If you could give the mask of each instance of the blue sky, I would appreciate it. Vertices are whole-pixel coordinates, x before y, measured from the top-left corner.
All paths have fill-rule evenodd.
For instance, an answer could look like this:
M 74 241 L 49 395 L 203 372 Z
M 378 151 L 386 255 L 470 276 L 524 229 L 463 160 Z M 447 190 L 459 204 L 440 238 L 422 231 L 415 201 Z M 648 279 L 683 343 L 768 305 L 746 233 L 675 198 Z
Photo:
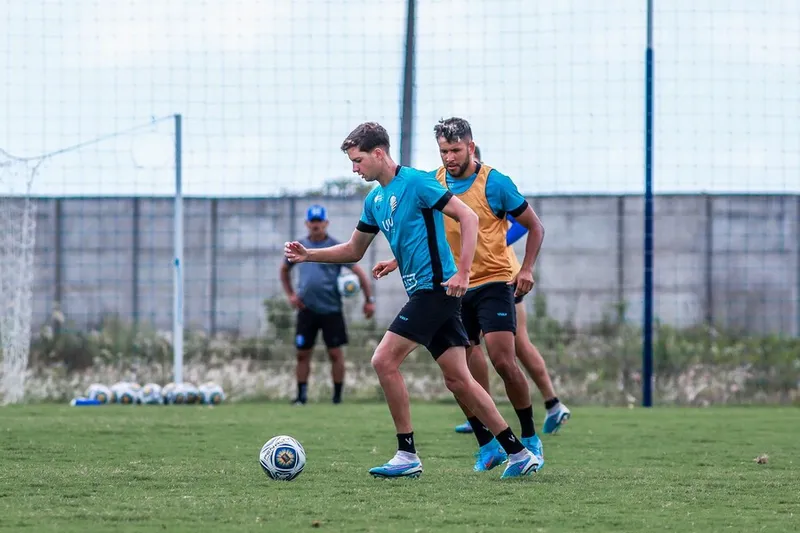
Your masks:
M 325 179 L 351 175 L 347 158 L 337 149 L 344 136 L 362 120 L 378 120 L 388 128 L 398 153 L 405 10 L 403 0 L 69 0 L 35 2 L 12 0 L 0 22 L 0 110 L 0 149 L 28 158 L 178 112 L 184 115 L 184 191 L 192 195 L 273 195 L 318 187 Z M 414 166 L 433 169 L 439 161 L 431 126 L 440 118 L 457 114 L 469 119 L 486 161 L 512 177 L 525 193 L 641 192 L 643 175 L 643 64 L 645 40 L 644 0 L 419 0 Z M 712 191 L 800 192 L 800 1 L 655 0 L 656 81 L 656 192 Z M 32 190 L 39 194 L 168 194 L 173 191 L 172 124 L 168 121 L 73 152 L 54 157 L 41 166 Z M 20 167 L 0 169 L 4 192 L 12 188 Z

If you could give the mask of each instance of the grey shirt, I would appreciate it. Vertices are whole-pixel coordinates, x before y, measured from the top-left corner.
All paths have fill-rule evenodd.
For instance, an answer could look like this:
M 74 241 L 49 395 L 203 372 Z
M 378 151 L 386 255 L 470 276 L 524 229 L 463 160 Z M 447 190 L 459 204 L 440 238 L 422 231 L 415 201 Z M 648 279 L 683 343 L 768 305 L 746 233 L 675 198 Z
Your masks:
M 324 314 L 342 312 L 342 303 L 337 281 L 343 267 L 352 268 L 354 264 L 336 264 L 303 262 L 296 265 L 287 261 L 288 266 L 299 268 L 298 285 L 296 292 L 306 307 L 317 313 Z M 307 236 L 298 241 L 307 248 L 326 248 L 340 243 L 328 235 L 323 241 L 313 242 Z

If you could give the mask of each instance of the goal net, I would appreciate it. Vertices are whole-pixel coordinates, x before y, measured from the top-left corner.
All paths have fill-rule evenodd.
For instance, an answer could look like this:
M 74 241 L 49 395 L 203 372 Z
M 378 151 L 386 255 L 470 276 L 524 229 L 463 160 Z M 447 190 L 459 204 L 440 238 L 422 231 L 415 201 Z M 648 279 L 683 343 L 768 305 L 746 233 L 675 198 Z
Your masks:
M 36 163 L 15 159 L 0 151 L 0 353 L 3 361 L 0 367 L 0 401 L 4 404 L 21 402 L 25 393 L 25 379 L 28 363 L 31 335 L 33 268 L 36 221 L 36 205 L 31 196 L 31 187 L 37 168 Z

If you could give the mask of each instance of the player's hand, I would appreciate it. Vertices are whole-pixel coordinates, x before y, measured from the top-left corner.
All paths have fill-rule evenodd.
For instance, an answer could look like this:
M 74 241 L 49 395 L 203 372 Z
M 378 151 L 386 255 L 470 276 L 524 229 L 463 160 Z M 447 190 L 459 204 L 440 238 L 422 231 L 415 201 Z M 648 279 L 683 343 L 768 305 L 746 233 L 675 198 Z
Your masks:
M 512 285 L 516 284 L 515 297 L 523 296 L 532 290 L 535 282 L 534 280 L 532 271 L 522 269 L 517 275 L 509 284 Z
M 284 254 L 287 260 L 293 263 L 300 263 L 306 261 L 308 258 L 308 250 L 300 243 L 296 241 L 291 242 L 286 242 L 284 246 Z
M 298 310 L 301 310 L 305 308 L 305 306 L 300 297 L 296 294 L 292 294 L 289 298 L 289 302 L 292 307 Z
M 374 314 L 375 310 L 375 304 L 370 302 L 365 302 L 363 305 L 363 313 L 366 319 L 371 319 Z
M 398 264 L 396 258 L 391 260 L 386 260 L 378 262 L 372 269 L 372 274 L 375 280 L 382 278 L 392 272 L 398 268 Z
M 446 281 L 442 283 L 442 286 L 446 287 L 446 292 L 448 296 L 461 297 L 465 294 L 469 286 L 469 273 L 460 271 Z

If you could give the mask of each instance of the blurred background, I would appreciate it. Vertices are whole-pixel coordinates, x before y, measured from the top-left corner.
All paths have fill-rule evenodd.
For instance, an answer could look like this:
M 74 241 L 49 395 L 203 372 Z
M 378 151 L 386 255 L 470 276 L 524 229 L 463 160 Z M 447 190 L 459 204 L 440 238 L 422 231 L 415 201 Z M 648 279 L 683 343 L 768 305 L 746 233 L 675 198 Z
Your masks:
M 647 2 L 631 0 L 587 1 L 525 0 L 216 0 L 10 1 L 0 21 L 0 150 L 0 213 L 4 354 L 22 338 L 31 343 L 27 395 L 33 399 L 63 399 L 93 380 L 172 379 L 175 335 L 182 334 L 184 380 L 219 379 L 233 398 L 287 398 L 293 387 L 294 319 L 277 278 L 284 241 L 304 236 L 304 213 L 312 202 L 327 206 L 332 236 L 347 240 L 355 225 L 367 190 L 337 147 L 353 127 L 366 120 L 381 122 L 391 134 L 395 159 L 425 170 L 440 165 L 432 127 L 443 116 L 468 118 L 485 161 L 512 177 L 544 222 L 547 234 L 536 272 L 537 288 L 526 298 L 532 341 L 541 349 L 562 397 L 570 403 L 634 404 L 640 402 L 644 301 Z M 652 154 L 653 240 L 652 321 L 656 403 L 798 402 L 800 367 L 800 5 L 793 1 L 656 0 L 651 20 L 654 56 Z M 406 297 L 397 275 L 376 284 L 377 316 L 368 322 L 360 314 L 360 295 L 347 301 L 352 341 L 348 353 L 351 397 L 375 398 L 378 393 L 368 357 Z M 417 350 L 407 365 L 409 385 L 417 398 L 447 396 L 426 352 Z M 391 253 L 380 236 L 361 264 L 367 269 Z M 327 395 L 327 360 L 315 360 L 320 395 Z M 176 255 L 182 278 L 176 291 Z

